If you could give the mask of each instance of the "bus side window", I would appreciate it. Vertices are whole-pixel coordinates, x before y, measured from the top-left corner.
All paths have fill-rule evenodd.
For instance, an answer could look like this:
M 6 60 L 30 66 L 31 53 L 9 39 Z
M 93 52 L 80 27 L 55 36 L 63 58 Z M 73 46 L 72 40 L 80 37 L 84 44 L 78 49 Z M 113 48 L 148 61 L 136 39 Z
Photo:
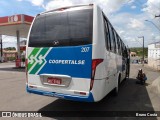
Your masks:
M 114 49 L 114 53 L 117 53 L 117 49 L 116 51 L 117 48 L 115 34 L 114 36 L 115 30 L 112 28 L 113 41 Z
M 119 49 L 117 37 L 116 31 L 114 31 L 114 35 L 116 48 L 116 53 L 118 54 L 119 53 Z
M 121 55 L 123 55 L 123 50 L 122 41 L 119 37 L 119 40 L 121 48 Z
M 119 54 L 122 55 L 122 48 L 121 39 L 119 37 L 118 41 L 119 39 L 118 44 L 119 42 Z
M 126 46 L 125 47 L 125 58 L 128 58 L 128 52 Z
M 115 52 L 115 46 L 114 41 L 113 30 L 110 24 L 109 25 L 109 31 L 110 35 L 111 47 L 111 51 L 114 52 Z
M 110 51 L 111 50 L 111 46 L 109 33 L 108 24 L 105 18 L 104 20 L 104 22 L 105 26 L 104 24 L 105 30 L 105 37 L 106 49 Z
M 122 48 L 122 55 L 124 58 L 125 54 L 124 49 L 124 44 L 121 40 Z

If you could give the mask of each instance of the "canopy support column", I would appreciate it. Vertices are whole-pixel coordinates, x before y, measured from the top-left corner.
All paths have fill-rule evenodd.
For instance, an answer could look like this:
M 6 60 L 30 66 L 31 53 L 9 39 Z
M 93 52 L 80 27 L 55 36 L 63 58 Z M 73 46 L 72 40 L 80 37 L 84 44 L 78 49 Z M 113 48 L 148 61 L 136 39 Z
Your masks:
M 17 55 L 18 58 L 16 59 L 21 59 L 20 46 L 20 37 L 19 30 L 16 31 L 17 41 L 17 47 L 18 57 Z
M 0 35 L 0 62 L 3 62 L 3 52 L 2 39 L 2 35 Z

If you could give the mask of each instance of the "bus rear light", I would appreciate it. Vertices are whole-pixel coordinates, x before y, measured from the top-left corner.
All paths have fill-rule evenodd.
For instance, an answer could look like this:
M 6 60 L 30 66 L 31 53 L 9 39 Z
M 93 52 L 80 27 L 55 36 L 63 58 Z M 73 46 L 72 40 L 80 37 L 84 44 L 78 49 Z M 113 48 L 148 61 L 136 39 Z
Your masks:
M 96 70 L 96 68 L 102 61 L 103 63 L 103 59 L 93 59 L 92 62 L 92 73 L 90 85 L 90 91 L 91 91 L 93 87 L 95 74 Z
M 86 95 L 88 94 L 86 92 L 74 91 L 75 94 Z
M 86 95 L 86 92 L 80 92 L 81 95 Z

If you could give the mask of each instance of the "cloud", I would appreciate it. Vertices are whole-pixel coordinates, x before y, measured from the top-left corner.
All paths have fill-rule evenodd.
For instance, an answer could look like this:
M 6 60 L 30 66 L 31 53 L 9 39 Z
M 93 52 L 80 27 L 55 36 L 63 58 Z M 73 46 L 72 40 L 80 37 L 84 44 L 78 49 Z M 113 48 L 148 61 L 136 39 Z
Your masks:
M 107 15 L 108 18 L 114 27 L 121 37 L 125 42 L 127 44 L 131 47 L 136 46 L 140 46 L 135 39 L 137 39 L 138 36 L 145 36 L 145 45 L 146 47 L 148 43 L 158 40 L 160 40 L 160 38 L 159 31 L 151 24 L 144 21 L 147 19 L 153 21 L 157 26 L 160 25 L 160 22 L 155 22 L 159 20 L 159 18 L 155 19 L 152 19 L 150 18 L 154 18 L 155 15 L 159 15 L 160 4 L 160 0 L 147 0 L 145 3 L 141 2 L 140 1 L 138 5 L 136 4 L 135 6 L 136 0 L 18 0 L 21 1 L 27 1 L 31 2 L 34 6 L 40 6 L 44 8 L 45 10 L 49 10 L 54 9 L 65 6 L 70 6 L 80 4 L 85 4 L 96 3 L 100 5 L 100 6 Z M 122 12 L 121 11 L 119 12 L 123 6 L 127 6 L 128 5 L 133 9 L 133 12 L 128 11 Z M 136 8 L 140 7 L 142 6 L 142 11 L 137 11 L 140 10 Z M 136 11 L 135 13 L 134 11 L 135 9 Z
M 31 0 L 32 4 L 36 6 L 40 6 L 43 5 L 44 0 Z
M 160 13 L 160 0 L 148 0 L 146 4 L 145 3 L 145 7 L 141 10 L 147 12 L 150 16 L 152 18 L 156 17 L 155 16 L 155 15 L 159 15 Z
M 95 3 L 99 5 L 100 5 L 100 6 L 104 11 L 107 14 L 113 13 L 119 10 L 123 5 L 127 4 L 131 4 L 134 0 L 115 0 L 113 1 L 109 0 L 16 0 L 19 1 L 27 1 L 31 3 L 35 6 L 40 6 L 44 8 L 45 10 L 49 10 L 58 8 L 66 6 L 70 6 L 80 4 L 88 4 Z
M 134 0 L 129 0 L 128 3 L 129 4 L 131 4 L 136 1 Z
M 130 23 L 127 25 L 131 28 L 144 28 L 144 23 L 137 19 L 135 19 L 131 18 Z
M 146 23 L 145 21 L 148 17 L 146 13 L 135 14 L 133 13 L 125 12 L 121 13 L 123 12 L 119 13 L 118 13 L 115 15 L 110 16 L 109 19 L 113 26 L 116 30 L 122 39 L 125 43 L 127 45 L 130 47 L 134 47 L 136 46 L 141 47 L 141 44 L 139 43 L 142 43 L 141 39 L 139 39 L 139 42 L 136 41 L 139 35 L 140 36 L 144 36 L 145 38 L 145 46 L 146 46 L 150 43 L 154 41 L 154 42 L 159 40 L 160 36 L 159 31 L 152 26 L 148 25 L 150 23 Z M 152 34 L 153 33 L 155 34 Z
M 35 6 L 43 6 L 44 2 L 44 0 L 16 0 L 20 2 L 23 1 L 27 1 L 31 3 Z
M 91 0 L 53 0 L 49 2 L 45 5 L 44 6 L 45 9 L 48 10 L 54 9 L 66 6 L 70 6 L 80 4 L 86 4 L 93 3 L 93 1 Z
M 53 0 L 55 1 L 51 1 L 47 3 L 44 7 L 46 10 L 56 9 L 57 8 L 65 6 L 70 6 L 74 4 L 69 0 Z
M 12 36 L 2 35 L 3 47 L 4 48 L 9 47 L 13 47 L 17 48 L 17 38 Z M 26 38 L 20 38 L 20 41 L 26 40 Z
M 153 6 L 153 2 L 158 0 L 147 0 L 149 1 L 145 4 L 145 8 L 143 8 L 143 11 L 146 11 L 142 14 L 133 14 L 129 12 L 123 13 L 117 13 L 122 7 L 126 5 L 130 5 L 132 10 L 138 8 L 134 5 L 135 0 L 112 0 L 114 1 L 108 0 L 51 0 L 45 3 L 41 1 L 39 4 L 37 4 L 30 0 L 31 3 L 35 5 L 39 5 L 43 4 L 45 10 L 49 10 L 54 9 L 65 6 L 70 6 L 80 4 L 85 4 L 96 3 L 100 5 L 100 6 L 107 15 L 107 16 L 112 24 L 113 22 L 113 26 L 115 27 L 119 34 L 125 42 L 127 44 L 130 46 L 137 46 L 137 44 L 134 39 L 138 36 L 145 36 L 147 40 L 145 42 L 146 46 L 149 41 L 149 39 L 156 39 L 159 37 L 153 37 L 151 34 L 154 30 L 147 25 L 149 24 L 144 24 L 145 19 L 148 19 L 147 15 L 149 14 L 150 9 L 157 10 L 154 8 L 155 2 Z M 154 36 L 158 36 L 156 33 Z M 154 13 L 153 10 L 152 12 Z
M 48 10 L 55 9 L 60 7 L 73 5 L 82 4 L 88 4 L 95 3 L 100 5 L 100 6 L 105 12 L 106 13 L 108 14 L 111 13 L 118 11 L 124 4 L 126 4 L 130 3 L 130 0 L 113 0 L 115 1 L 107 0 L 52 0 L 50 1 L 45 5 L 44 6 L 45 9 Z
M 157 36 L 154 38 L 158 41 L 159 40 L 160 42 L 160 35 L 158 36 Z
M 109 0 L 95 0 L 95 3 L 96 1 L 99 5 L 100 3 L 100 5 L 107 15 L 108 14 L 113 13 L 121 9 L 119 8 L 123 8 L 121 7 L 123 6 L 130 3 L 130 0 L 111 0 L 113 1 Z
M 131 6 L 131 9 L 136 9 L 138 7 L 135 6 Z

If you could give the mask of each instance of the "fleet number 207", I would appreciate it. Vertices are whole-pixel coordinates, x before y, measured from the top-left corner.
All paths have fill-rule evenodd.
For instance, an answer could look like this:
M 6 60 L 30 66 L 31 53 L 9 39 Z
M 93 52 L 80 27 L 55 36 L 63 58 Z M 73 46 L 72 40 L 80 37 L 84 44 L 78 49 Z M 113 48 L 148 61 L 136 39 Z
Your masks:
M 82 47 L 81 50 L 81 52 L 89 52 L 90 48 L 91 47 Z

